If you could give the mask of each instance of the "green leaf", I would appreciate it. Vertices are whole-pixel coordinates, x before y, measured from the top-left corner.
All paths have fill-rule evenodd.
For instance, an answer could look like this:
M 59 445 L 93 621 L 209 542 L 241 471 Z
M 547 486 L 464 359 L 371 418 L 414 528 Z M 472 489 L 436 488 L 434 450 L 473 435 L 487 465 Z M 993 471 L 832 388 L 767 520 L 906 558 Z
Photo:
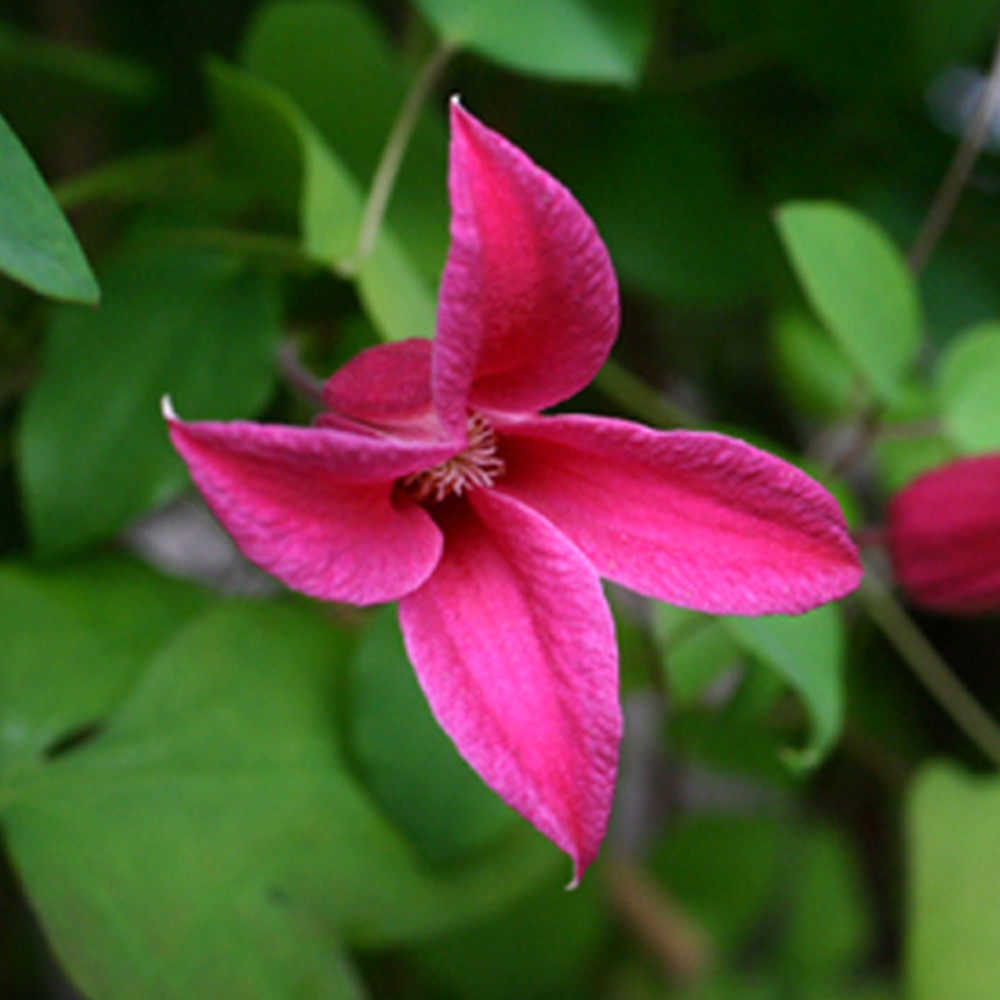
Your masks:
M 540 890 L 497 915 L 446 936 L 436 938 L 416 951 L 416 961 L 432 982 L 441 983 L 447 996 L 460 1000 L 551 1000 L 558 997 L 591 997 L 593 980 L 601 974 L 609 927 L 601 870 L 594 870 L 573 893 L 560 892 L 558 882 L 545 883 Z
M 384 338 L 390 340 L 433 336 L 436 322 L 436 301 L 430 287 L 415 268 L 408 254 L 386 229 L 384 222 L 376 245 L 371 253 L 361 264 L 357 274 L 358 291 L 366 312 L 372 323 Z
M 938 371 L 938 395 L 946 433 L 961 452 L 970 454 L 1000 450 L 1000 322 L 982 324 L 966 331 L 950 343 L 940 359 Z
M 352 252 L 362 208 L 357 185 L 301 111 L 281 90 L 243 71 L 213 59 L 206 71 L 222 141 L 222 152 L 228 168 L 250 182 L 278 206 L 291 208 L 299 218 L 304 253 L 312 259 L 335 268 L 343 264 Z
M 798 310 L 782 311 L 773 321 L 772 329 L 779 376 L 787 393 L 798 410 L 811 415 L 822 417 L 841 416 L 849 412 L 857 380 L 850 365 L 819 324 L 810 316 Z
M 100 721 L 127 693 L 144 658 L 180 624 L 205 605 L 208 596 L 200 589 L 164 578 L 134 560 L 121 556 L 102 557 L 46 569 L 11 563 L 0 567 L 0 678 L 0 783 L 6 770 L 30 765 L 41 755 L 82 728 Z
M 417 0 L 417 4 L 442 37 L 458 48 L 468 49 L 518 71 L 540 76 L 596 83 L 637 84 L 651 36 L 653 10 L 648 0 L 554 0 L 511 7 L 505 0 Z
M 789 202 L 777 214 L 778 230 L 796 273 L 814 310 L 830 331 L 844 353 L 878 398 L 887 403 L 893 402 L 907 373 L 915 361 L 921 345 L 921 316 L 916 287 L 898 250 L 875 224 L 857 212 L 832 202 Z
M 321 997 L 361 996 L 356 989 L 340 992 L 351 980 L 329 928 L 323 934 L 283 892 L 280 854 L 269 855 L 276 835 L 305 794 L 330 794 L 309 772 L 329 759 L 325 701 L 315 696 L 329 684 L 305 683 L 306 678 L 331 677 L 344 640 L 329 626 L 286 609 L 228 606 L 201 619 L 166 648 L 129 703 L 101 736 L 19 783 L 4 816 L 10 849 L 58 955 L 87 994 L 115 999 L 142 995 L 166 998 L 217 995 L 269 998 L 307 995 Z
M 883 417 L 883 427 L 886 432 L 875 441 L 874 456 L 881 486 L 885 495 L 890 495 L 901 488 L 922 472 L 956 458 L 956 448 L 948 436 L 940 418 L 941 403 L 924 379 L 915 379 L 904 383 L 896 403 Z M 924 431 L 918 434 L 906 433 L 906 428 L 923 425 Z M 898 433 L 893 433 L 897 426 L 902 430 Z
M 96 303 L 100 296 L 99 288 L 73 232 L 23 146 L 4 119 L 0 116 L 0 270 L 37 292 L 54 298 L 91 304 Z
M 364 200 L 357 182 L 299 107 L 278 86 L 216 61 L 209 66 L 209 79 L 226 160 L 235 173 L 258 189 L 265 198 L 290 211 L 297 221 L 304 254 L 346 277 L 356 277 L 364 306 L 375 327 L 388 339 L 433 335 L 436 303 L 428 285 L 389 227 L 383 224 L 373 250 L 356 272 L 355 253 Z
M 54 949 L 86 994 L 104 998 L 234 996 L 272 1000 L 305 996 L 336 999 L 357 995 L 340 944 L 388 945 L 460 925 L 517 898 L 553 870 L 554 852 L 537 834 L 507 839 L 487 856 L 432 877 L 354 781 L 341 757 L 336 723 L 341 671 L 352 644 L 322 609 L 304 605 L 226 602 L 201 615 L 161 646 L 128 700 L 95 738 L 8 782 L 1 813 L 11 856 Z
M 843 646 L 842 623 L 835 606 L 827 605 L 800 616 L 775 616 L 752 618 L 729 617 L 720 619 L 740 646 L 776 672 L 801 698 L 812 719 L 812 736 L 807 746 L 794 754 L 793 760 L 799 766 L 807 767 L 816 765 L 832 747 L 839 735 L 843 712 Z
M 697 704 L 715 684 L 742 665 L 741 649 L 725 628 L 718 622 L 700 616 L 699 627 L 669 645 L 663 655 L 663 662 L 668 678 L 671 694 L 680 706 L 689 706 Z
M 29 394 L 19 433 L 20 470 L 30 526 L 39 549 L 46 554 L 64 553 L 107 538 L 131 519 L 180 489 L 186 480 L 182 465 L 170 447 L 159 407 L 162 396 L 170 394 L 180 415 L 190 418 L 230 419 L 254 415 L 270 395 L 274 381 L 274 355 L 280 331 L 277 292 L 273 281 L 244 266 L 237 258 L 216 252 L 163 248 L 124 252 L 103 272 L 104 301 L 99 311 L 66 306 L 55 317 L 48 334 L 43 371 Z
M 132 103 L 146 102 L 157 95 L 160 82 L 149 68 L 137 61 L 103 51 L 53 40 L 16 28 L 8 23 L 0 23 L 0 65 L 5 73 L 22 75 L 21 85 L 42 81 L 47 84 L 56 83 L 75 93 L 101 94 Z
M 741 816 L 689 816 L 675 825 L 657 847 L 652 859 L 655 870 L 690 915 L 709 932 L 717 947 L 726 954 L 738 954 L 747 944 L 773 898 L 774 888 L 780 875 L 783 856 L 787 850 L 788 828 L 774 818 Z
M 426 858 L 434 863 L 451 862 L 480 848 L 517 821 L 514 815 L 465 763 L 433 718 L 404 650 L 394 607 L 379 610 L 369 625 L 352 668 L 351 747 L 360 770 L 374 794 Z
M 808 979 L 818 983 L 844 980 L 859 967 L 874 943 L 874 927 L 858 861 L 845 838 L 831 827 L 818 826 L 807 830 L 789 859 L 789 912 L 780 946 L 782 964 L 788 971 L 790 981 L 801 982 Z
M 905 947 L 908 994 L 911 1000 L 938 1000 L 946 996 L 965 1000 L 994 1000 L 1000 980 L 1000 837 L 1000 782 L 994 777 L 972 777 L 947 766 L 935 766 L 924 770 L 912 788 L 907 816 L 909 885 L 907 938 Z
M 263 6 L 252 24 L 242 47 L 242 62 L 250 72 L 282 89 L 312 122 L 364 191 L 374 175 L 389 136 L 412 82 L 397 53 L 390 48 L 377 21 L 366 6 L 346 0 L 276 0 Z M 387 220 L 425 279 L 436 286 L 446 255 L 448 231 L 448 212 L 445 181 L 446 147 L 442 102 L 440 109 L 425 108 L 418 118 L 389 206 Z M 363 95 L 363 114 L 356 100 L 331 98 L 335 95 Z

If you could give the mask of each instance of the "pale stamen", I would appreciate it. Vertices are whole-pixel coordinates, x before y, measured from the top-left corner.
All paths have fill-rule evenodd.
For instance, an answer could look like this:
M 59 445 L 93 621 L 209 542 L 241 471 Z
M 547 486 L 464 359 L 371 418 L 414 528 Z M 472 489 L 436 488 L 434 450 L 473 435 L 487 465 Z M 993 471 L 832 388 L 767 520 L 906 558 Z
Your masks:
M 419 502 L 440 502 L 451 496 L 460 496 L 471 489 L 491 487 L 506 471 L 504 461 L 497 455 L 497 434 L 480 414 L 473 414 L 468 420 L 468 444 L 461 453 L 430 469 L 410 475 L 401 480 L 401 485 Z

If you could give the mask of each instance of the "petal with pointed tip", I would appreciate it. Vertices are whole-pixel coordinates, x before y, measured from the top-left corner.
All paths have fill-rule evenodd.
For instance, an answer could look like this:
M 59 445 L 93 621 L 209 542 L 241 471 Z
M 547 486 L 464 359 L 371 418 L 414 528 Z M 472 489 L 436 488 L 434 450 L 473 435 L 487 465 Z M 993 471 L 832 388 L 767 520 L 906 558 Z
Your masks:
M 595 227 L 570 192 L 510 143 L 452 102 L 449 188 L 452 203 L 451 246 L 442 282 L 434 358 L 434 394 L 443 420 L 452 430 L 464 423 L 466 407 L 532 413 L 568 398 L 589 383 L 608 356 L 617 333 L 619 313 L 617 284 L 608 255 Z
M 613 623 L 596 574 L 583 556 L 546 519 L 491 490 L 471 492 L 467 502 L 454 502 L 438 508 L 446 540 L 443 558 L 428 582 L 400 602 L 400 617 L 408 651 L 435 716 L 468 762 L 495 791 L 573 859 L 576 880 L 595 857 L 606 828 L 614 787 L 621 722 L 617 696 L 617 663 Z
M 735 439 L 712 433 L 658 432 L 625 421 L 583 416 L 531 418 L 499 427 L 507 473 L 496 488 L 539 511 L 577 544 L 602 576 L 663 601 L 711 613 L 752 615 L 800 613 L 851 592 L 861 580 L 860 562 L 836 502 L 825 489 L 796 467 Z
M 168 416 L 171 440 L 189 467 L 192 478 L 220 522 L 248 558 L 295 590 L 320 599 L 364 605 L 394 600 L 418 587 L 435 568 L 442 548 L 441 533 L 424 509 L 394 487 L 395 478 L 433 465 L 447 457 L 447 451 L 329 430 L 263 425 L 246 422 L 184 422 Z

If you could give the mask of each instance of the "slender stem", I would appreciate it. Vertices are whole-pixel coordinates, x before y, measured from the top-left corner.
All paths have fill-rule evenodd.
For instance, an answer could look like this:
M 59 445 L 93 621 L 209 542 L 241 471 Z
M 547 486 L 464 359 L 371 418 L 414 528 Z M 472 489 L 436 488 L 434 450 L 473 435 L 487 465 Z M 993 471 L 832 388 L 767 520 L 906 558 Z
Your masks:
M 301 398 L 313 406 L 323 407 L 323 383 L 302 365 L 295 342 L 287 340 L 278 349 L 278 367 L 283 381 Z
M 983 92 L 959 146 L 908 256 L 910 270 L 917 275 L 922 271 L 948 224 L 953 214 L 989 131 L 990 123 L 1000 106 L 1000 37 L 998 37 L 989 74 Z
M 611 855 L 603 865 L 604 887 L 611 904 L 621 921 L 659 964 L 669 981 L 684 986 L 694 986 L 705 977 L 711 963 L 711 941 L 706 933 L 666 890 L 665 886 L 656 882 L 633 861 L 622 855 Z
M 628 412 L 653 426 L 670 429 L 678 427 L 692 426 L 694 422 L 690 416 L 641 379 L 613 359 L 608 359 L 594 380 L 594 384 L 600 391 L 619 404 Z
M 349 272 L 357 272 L 374 248 L 402 162 L 423 106 L 431 90 L 437 82 L 455 49 L 448 41 L 442 41 L 435 49 L 413 82 L 388 137 L 372 183 L 359 228 L 358 239 L 352 259 L 345 267 Z
M 876 573 L 867 564 L 865 580 L 858 594 L 870 616 L 919 680 L 953 721 L 990 761 L 1000 767 L 1000 727 L 955 675 L 947 663 L 912 620 Z
M 920 440 L 942 434 L 944 429 L 941 419 L 937 417 L 930 417 L 897 424 L 883 424 L 879 427 L 878 436 L 881 440 L 886 441 Z

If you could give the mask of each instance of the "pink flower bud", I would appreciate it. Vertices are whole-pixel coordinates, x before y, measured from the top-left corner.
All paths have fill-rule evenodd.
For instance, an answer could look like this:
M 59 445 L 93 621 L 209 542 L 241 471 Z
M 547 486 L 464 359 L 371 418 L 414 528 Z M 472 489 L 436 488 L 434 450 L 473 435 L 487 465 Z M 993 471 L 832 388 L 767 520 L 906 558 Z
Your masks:
M 897 580 L 915 603 L 936 611 L 970 614 L 1000 610 L 1000 453 L 959 460 L 925 473 L 893 497 L 888 509 L 887 542 Z

